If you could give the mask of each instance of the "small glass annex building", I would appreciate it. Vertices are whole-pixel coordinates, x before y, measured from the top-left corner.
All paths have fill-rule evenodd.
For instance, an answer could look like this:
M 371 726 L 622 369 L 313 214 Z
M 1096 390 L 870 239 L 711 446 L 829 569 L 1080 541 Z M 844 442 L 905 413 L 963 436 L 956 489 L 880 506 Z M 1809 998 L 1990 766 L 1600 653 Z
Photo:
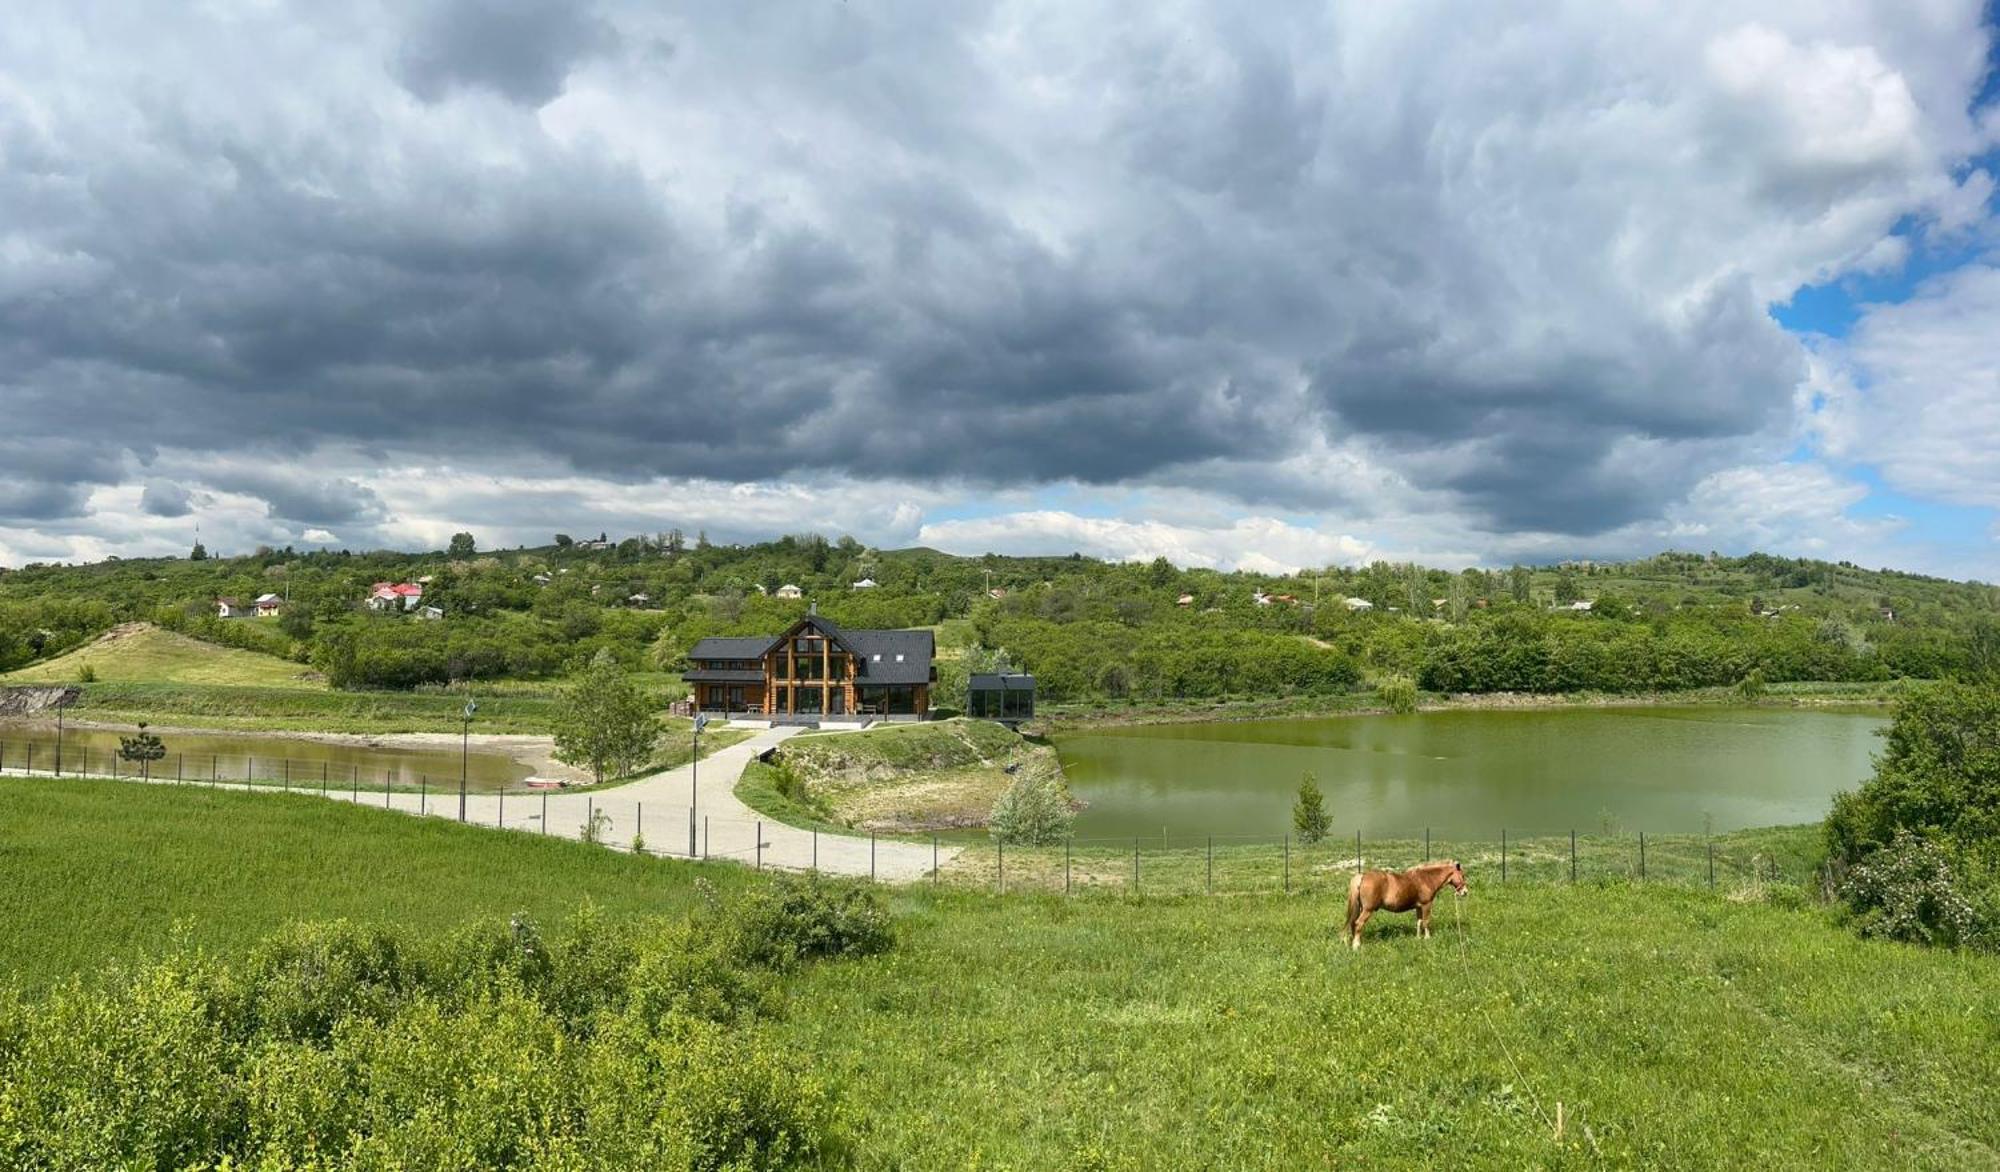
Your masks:
M 1034 715 L 1035 693 L 1035 678 L 1027 673 L 983 673 L 970 676 L 968 695 L 968 716 L 1011 723 L 1029 719 Z

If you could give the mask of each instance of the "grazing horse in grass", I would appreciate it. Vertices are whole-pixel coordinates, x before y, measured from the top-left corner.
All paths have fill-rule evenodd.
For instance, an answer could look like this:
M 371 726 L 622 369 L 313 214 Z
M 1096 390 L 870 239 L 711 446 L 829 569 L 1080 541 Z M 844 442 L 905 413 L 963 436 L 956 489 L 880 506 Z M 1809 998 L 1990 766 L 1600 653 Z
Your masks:
M 1419 936 L 1426 938 L 1431 935 L 1430 922 L 1432 902 L 1440 889 L 1449 884 L 1461 896 L 1467 891 L 1463 867 L 1456 861 L 1448 860 L 1423 865 L 1401 872 L 1367 870 L 1354 875 L 1349 885 L 1345 928 L 1350 947 L 1359 950 L 1363 927 L 1376 910 L 1402 912 L 1416 909 L 1419 919 Z

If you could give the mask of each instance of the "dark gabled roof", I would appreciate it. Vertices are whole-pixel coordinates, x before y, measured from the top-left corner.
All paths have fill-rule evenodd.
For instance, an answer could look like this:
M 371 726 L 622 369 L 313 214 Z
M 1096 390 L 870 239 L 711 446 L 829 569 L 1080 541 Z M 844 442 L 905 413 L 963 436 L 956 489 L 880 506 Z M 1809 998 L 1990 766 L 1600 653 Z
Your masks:
M 850 640 L 847 632 L 830 620 L 814 612 L 807 615 L 794 623 L 782 633 L 767 640 L 760 655 L 778 647 L 785 639 L 796 637 L 797 633 L 807 628 L 815 628 L 838 645 L 855 654 L 860 653 Z
M 1035 679 L 1030 673 L 974 673 L 969 680 L 969 691 L 1033 691 L 1035 687 Z
M 930 630 L 854 630 L 845 632 L 846 640 L 860 663 L 857 684 L 916 684 L 930 682 L 934 652 L 934 636 Z M 896 662 L 896 654 L 904 655 L 903 662 Z
M 738 669 L 705 669 L 699 666 L 704 661 L 761 659 L 804 626 L 812 626 L 856 657 L 859 667 L 857 683 L 874 685 L 929 683 L 936 642 L 930 630 L 847 630 L 821 616 L 811 614 L 776 637 L 713 637 L 700 640 L 687 654 L 694 668 L 683 677 L 696 682 L 739 682 L 755 682 L 762 679 L 761 672 L 743 673 Z
M 759 659 L 773 642 L 770 638 L 763 636 L 743 637 L 711 637 L 700 640 L 688 653 L 690 661 L 716 660 L 750 660 Z

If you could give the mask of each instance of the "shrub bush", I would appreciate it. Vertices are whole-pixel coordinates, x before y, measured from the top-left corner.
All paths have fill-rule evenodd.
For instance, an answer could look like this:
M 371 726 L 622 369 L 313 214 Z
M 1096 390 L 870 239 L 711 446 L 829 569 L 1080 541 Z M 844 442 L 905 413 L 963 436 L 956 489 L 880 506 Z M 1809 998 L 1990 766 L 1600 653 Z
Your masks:
M 876 890 L 860 883 L 782 874 L 744 898 L 731 914 L 740 956 L 751 963 L 783 968 L 799 960 L 883 951 L 893 943 L 892 924 Z
M 1392 676 L 1382 682 L 1378 690 L 1382 703 L 1394 713 L 1407 714 L 1415 712 L 1418 704 L 1418 690 L 1415 682 L 1406 676 Z
M 550 942 L 526 919 L 471 926 L 435 943 L 416 943 L 390 930 L 343 923 L 291 927 L 257 946 L 234 971 L 198 957 L 178 957 L 90 985 L 71 984 L 30 1005 L 0 985 L 0 1168 L 666 1167 L 739 1170 L 831 1165 L 845 1158 L 844 1120 L 829 1091 L 802 1063 L 738 1024 L 770 1010 L 778 987 L 765 967 L 889 947 L 891 926 L 876 894 L 861 886 L 783 877 L 739 904 L 713 907 L 692 921 L 613 922 L 586 907 Z
M 1951 946 L 1974 943 L 1979 935 L 1977 918 L 1971 902 L 1962 895 L 1947 853 L 1935 843 L 1906 830 L 1898 830 L 1890 845 L 1874 852 L 1851 869 L 1839 892 L 1857 915 L 1862 934 L 1915 943 Z
M 1022 772 L 995 801 L 989 817 L 989 832 L 996 841 L 1008 844 L 1045 845 L 1061 841 L 1069 835 L 1073 820 L 1073 811 L 1067 793 L 1058 778 Z

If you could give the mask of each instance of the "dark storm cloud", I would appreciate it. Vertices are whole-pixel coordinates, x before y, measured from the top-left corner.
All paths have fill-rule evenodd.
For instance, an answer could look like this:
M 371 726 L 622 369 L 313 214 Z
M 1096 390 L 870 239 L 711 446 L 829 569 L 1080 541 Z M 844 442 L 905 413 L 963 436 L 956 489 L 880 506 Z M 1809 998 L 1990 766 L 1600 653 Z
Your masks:
M 516 102 L 538 107 L 560 94 L 570 69 L 581 59 L 610 47 L 616 39 L 613 30 L 583 5 L 556 0 L 445 0 L 420 16 L 398 62 L 397 77 L 413 93 L 427 101 L 438 101 L 455 88 L 474 87 L 489 89 Z
M 345 526 L 357 522 L 372 524 L 388 516 L 384 503 L 372 489 L 346 478 L 321 478 L 285 468 L 234 470 L 212 472 L 207 482 L 221 490 L 252 495 L 264 501 L 270 518 L 313 527 Z
M 1367 498 L 1351 484 L 1312 486 L 1283 461 L 1320 447 L 1375 453 L 1494 525 L 1587 534 L 1657 512 L 1710 466 L 1782 420 L 1800 364 L 1762 302 L 1853 244 L 1798 237 L 1852 198 L 1886 225 L 1919 167 L 1910 151 L 1860 154 L 1807 193 L 1749 174 L 1766 143 L 1716 136 L 1797 135 L 1790 124 L 1709 116 L 1700 29 L 1673 44 L 1617 28 L 1544 29 L 1533 62 L 1510 57 L 1526 16 L 1379 23 L 1362 13 L 1279 5 L 1249 24 L 1221 7 L 1116 19 L 1081 5 L 1027 15 L 915 3 L 578 8 L 545 0 L 442 0 L 414 6 L 302 6 L 232 23 L 113 20 L 49 3 L 23 16 L 70 35 L 0 46 L 0 69 L 37 102 L 0 106 L 0 218 L 18 243 L 0 254 L 0 396 L 23 444 L 70 436 L 83 409 L 102 457 L 9 468 L 23 506 L 53 516 L 157 449 L 216 456 L 176 481 L 257 495 L 275 520 L 325 527 L 380 524 L 396 506 L 313 459 L 329 446 L 367 453 L 386 477 L 410 460 L 496 473 L 552 463 L 596 477 L 1098 484 L 1175 480 L 1294 508 Z M 1650 135 L 1698 138 L 1684 158 L 1623 146 Z M 1862 38 L 1867 21 L 1834 14 L 1813 36 Z
M 78 516 L 84 512 L 89 490 L 81 485 L 19 480 L 0 476 L 0 524 L 23 524 L 61 520 Z
M 168 481 L 154 480 L 146 483 L 141 495 L 140 504 L 141 511 L 151 516 L 170 518 L 186 516 L 192 511 L 191 494 L 184 486 Z

